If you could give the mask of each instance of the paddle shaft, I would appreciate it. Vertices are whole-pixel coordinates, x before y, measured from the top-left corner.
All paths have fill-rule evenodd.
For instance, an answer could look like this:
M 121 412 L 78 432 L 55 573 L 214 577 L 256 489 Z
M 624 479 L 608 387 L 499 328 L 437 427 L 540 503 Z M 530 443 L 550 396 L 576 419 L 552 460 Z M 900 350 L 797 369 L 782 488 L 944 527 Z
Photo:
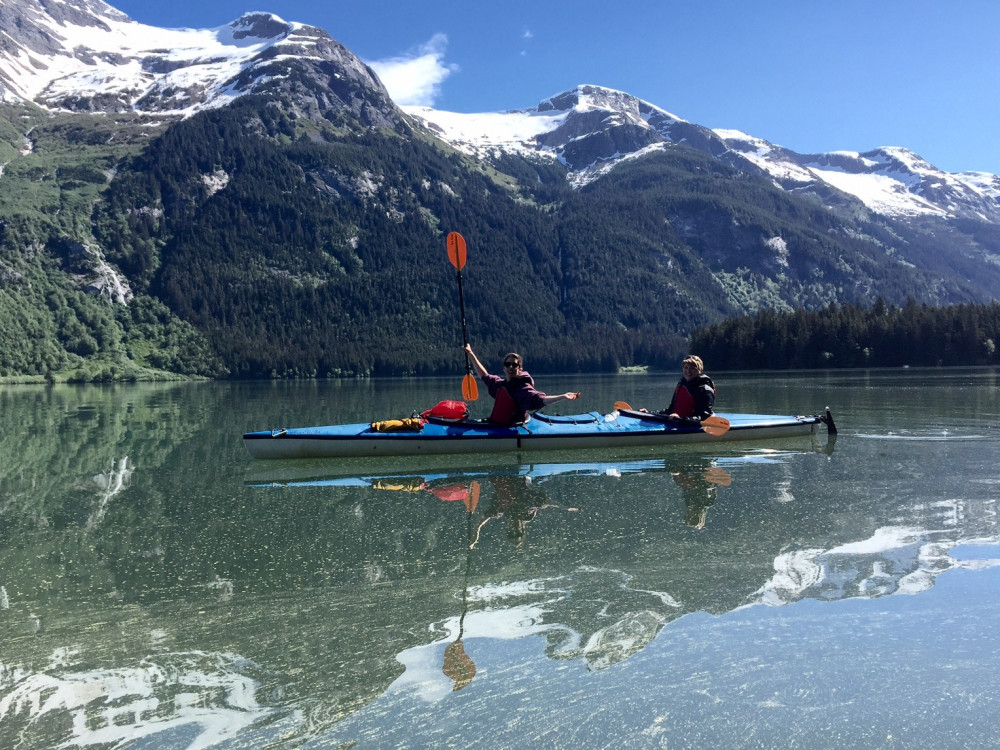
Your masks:
M 478 390 L 475 377 L 473 374 L 468 351 L 466 349 L 468 341 L 464 302 L 464 295 L 461 271 L 466 261 L 467 249 L 464 237 L 457 232 L 451 232 L 447 235 L 446 243 L 449 259 L 456 269 L 459 294 L 460 312 L 463 341 L 463 351 L 465 355 L 466 373 L 462 385 L 463 398 L 474 402 L 478 397 Z
M 704 432 L 714 436 L 720 436 L 730 429 L 730 423 L 727 419 L 713 415 L 711 415 L 699 421 Z M 613 408 L 618 411 L 626 410 L 632 411 L 631 405 L 623 401 L 616 401 Z
M 475 376 L 472 371 L 469 354 L 466 348 L 468 344 L 467 331 L 464 306 L 464 299 L 461 269 L 457 273 L 459 293 L 460 311 L 463 340 L 463 351 L 465 356 L 466 374 L 463 379 L 462 388 L 463 398 L 468 401 L 474 401 L 478 399 L 478 389 Z
M 465 348 L 468 344 L 467 328 L 464 304 L 464 298 L 461 268 L 457 272 L 457 278 L 459 295 L 461 324 L 463 340 L 463 351 L 465 355 L 466 371 L 471 374 L 472 370 L 468 352 Z

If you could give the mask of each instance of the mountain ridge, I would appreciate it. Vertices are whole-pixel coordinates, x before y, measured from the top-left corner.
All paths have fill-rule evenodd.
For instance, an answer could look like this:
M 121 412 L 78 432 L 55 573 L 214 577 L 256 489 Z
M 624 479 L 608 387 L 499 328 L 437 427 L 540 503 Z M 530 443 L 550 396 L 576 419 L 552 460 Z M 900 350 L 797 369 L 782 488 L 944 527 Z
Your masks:
M 738 165 L 741 159 L 771 176 L 782 189 L 801 190 L 818 181 L 861 200 L 871 211 L 892 216 L 927 216 L 969 218 L 1000 224 L 1000 177 L 984 172 L 946 173 L 903 147 L 882 147 L 861 153 L 843 151 L 802 155 L 741 131 L 708 128 L 691 123 L 659 107 L 622 92 L 594 85 L 582 85 L 543 100 L 536 107 L 500 113 L 462 114 L 439 111 L 428 107 L 403 106 L 405 110 L 454 146 L 485 159 L 498 149 L 554 158 L 576 175 L 573 184 L 581 187 L 613 167 L 615 161 L 661 143 L 683 143 Z M 850 174 L 871 178 L 849 180 Z

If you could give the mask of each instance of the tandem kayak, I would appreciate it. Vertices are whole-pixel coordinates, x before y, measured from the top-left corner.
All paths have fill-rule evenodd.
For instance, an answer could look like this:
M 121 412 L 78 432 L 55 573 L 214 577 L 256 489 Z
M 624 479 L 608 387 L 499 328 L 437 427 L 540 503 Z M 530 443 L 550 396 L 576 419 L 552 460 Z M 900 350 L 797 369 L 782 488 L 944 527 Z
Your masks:
M 257 459 L 281 459 L 376 456 L 434 455 L 460 453 L 487 453 L 541 450 L 561 450 L 669 445 L 709 442 L 787 438 L 814 434 L 822 422 L 832 434 L 835 430 L 829 408 L 824 415 L 797 416 L 727 413 L 715 414 L 718 423 L 726 423 L 724 430 L 667 421 L 662 415 L 623 409 L 604 414 L 595 411 L 576 415 L 552 416 L 536 413 L 524 424 L 510 427 L 499 426 L 484 420 L 445 421 L 431 417 L 420 421 L 419 430 L 384 432 L 367 423 L 298 428 L 282 428 L 244 433 L 243 443 L 250 456 Z

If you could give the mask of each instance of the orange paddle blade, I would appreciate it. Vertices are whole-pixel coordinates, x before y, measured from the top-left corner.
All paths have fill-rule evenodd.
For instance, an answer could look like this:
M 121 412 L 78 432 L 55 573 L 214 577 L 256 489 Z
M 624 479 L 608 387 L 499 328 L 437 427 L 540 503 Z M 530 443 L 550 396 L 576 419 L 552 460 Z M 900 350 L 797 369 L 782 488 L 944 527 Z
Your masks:
M 447 235 L 446 242 L 449 259 L 452 264 L 456 269 L 461 270 L 466 263 L 467 253 L 466 242 L 463 236 L 457 232 L 451 232 Z
M 720 436 L 726 433 L 730 428 L 730 423 L 728 419 L 712 415 L 702 420 L 702 428 L 704 432 L 714 436 Z
M 453 691 L 460 690 L 470 684 L 476 673 L 476 665 L 465 652 L 463 643 L 460 639 L 448 645 L 445 650 L 442 671 L 444 675 L 453 680 Z
M 481 493 L 481 485 L 477 480 L 473 480 L 470 485 L 470 494 L 465 503 L 468 513 L 474 513 L 478 505 Z
M 632 410 L 632 408 L 627 402 L 621 401 L 616 401 L 614 404 L 614 409 L 618 411 L 625 410 Z
M 707 482 L 721 486 L 726 487 L 731 486 L 732 478 L 723 468 L 716 466 L 705 469 L 704 476 Z
M 475 376 L 471 373 L 469 373 L 463 378 L 462 385 L 462 392 L 464 400 L 469 401 L 476 401 L 478 398 L 478 388 Z

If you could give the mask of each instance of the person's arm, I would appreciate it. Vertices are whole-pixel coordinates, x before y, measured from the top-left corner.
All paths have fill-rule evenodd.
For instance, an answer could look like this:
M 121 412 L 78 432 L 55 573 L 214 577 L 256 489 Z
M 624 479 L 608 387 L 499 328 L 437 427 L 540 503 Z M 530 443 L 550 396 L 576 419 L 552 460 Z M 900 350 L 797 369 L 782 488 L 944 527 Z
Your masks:
M 575 400 L 579 398 L 581 394 L 577 392 L 568 392 L 561 394 L 550 395 L 538 390 L 531 385 L 527 385 L 516 390 L 511 394 L 515 401 L 519 409 L 525 412 L 537 411 L 552 403 L 562 400 Z
M 695 417 L 700 421 L 712 415 L 714 407 L 715 390 L 707 384 L 703 384 L 696 390 L 695 395 L 696 404 L 695 409 Z
M 566 393 L 555 395 L 544 395 L 541 399 L 544 406 L 563 400 L 576 400 L 581 396 L 581 392 L 566 392 Z
M 474 368 L 480 377 L 482 377 L 489 374 L 488 370 L 484 367 L 474 352 L 470 344 L 465 344 L 464 350 L 470 357 Z

